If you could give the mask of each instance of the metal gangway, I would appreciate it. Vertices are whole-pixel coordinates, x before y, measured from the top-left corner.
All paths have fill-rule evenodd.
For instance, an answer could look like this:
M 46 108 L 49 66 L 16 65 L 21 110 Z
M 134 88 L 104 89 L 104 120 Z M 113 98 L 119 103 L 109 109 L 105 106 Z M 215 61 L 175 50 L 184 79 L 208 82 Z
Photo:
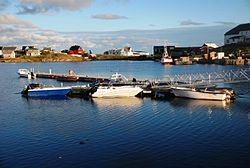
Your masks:
M 236 69 L 225 71 L 214 72 L 196 73 L 189 74 L 171 75 L 166 75 L 163 77 L 163 81 L 166 82 L 168 82 L 174 85 L 174 84 L 178 83 L 189 84 L 193 84 L 220 83 L 231 83 L 246 82 L 250 82 L 250 68 L 245 68 L 247 69 Z

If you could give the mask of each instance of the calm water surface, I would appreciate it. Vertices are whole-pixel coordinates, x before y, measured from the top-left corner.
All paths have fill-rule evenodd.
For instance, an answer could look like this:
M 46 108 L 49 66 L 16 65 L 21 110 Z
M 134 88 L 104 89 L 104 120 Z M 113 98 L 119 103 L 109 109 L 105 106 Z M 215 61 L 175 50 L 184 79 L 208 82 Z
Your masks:
M 37 82 L 48 84 L 61 85 L 56 80 L 38 79 L 34 81 L 18 77 L 17 72 L 18 68 L 33 68 L 37 71 L 47 72 L 51 69 L 58 73 L 67 73 L 71 68 L 78 74 L 83 74 L 91 76 L 110 76 L 113 72 L 118 72 L 132 78 L 143 79 L 160 79 L 169 74 L 200 72 L 209 72 L 250 67 L 241 67 L 210 65 L 172 66 L 164 66 L 157 62 L 145 61 L 98 61 L 96 62 L 72 63 L 34 63 L 0 64 L 0 72 L 1 78 L 0 87 L 1 91 L 0 102 L 0 167 L 86 167 L 90 168 L 133 167 L 209 167 L 250 167 L 250 98 L 249 94 L 250 88 L 249 83 L 226 85 L 235 89 L 240 96 L 235 102 L 229 104 L 221 101 L 204 101 L 183 99 L 163 100 L 153 100 L 149 98 L 88 99 L 71 98 L 59 99 L 27 99 L 16 93 L 22 90 L 23 86 L 31 82 Z

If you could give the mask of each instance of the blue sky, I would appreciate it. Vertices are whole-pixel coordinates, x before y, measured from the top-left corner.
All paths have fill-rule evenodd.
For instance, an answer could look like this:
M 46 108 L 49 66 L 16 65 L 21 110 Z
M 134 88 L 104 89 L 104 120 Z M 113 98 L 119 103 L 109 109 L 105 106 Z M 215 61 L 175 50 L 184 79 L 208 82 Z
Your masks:
M 94 0 L 0 0 L 0 45 L 5 46 L 11 46 L 34 45 L 40 48 L 51 46 L 57 50 L 66 49 L 75 44 L 80 45 L 87 50 L 92 50 L 96 53 L 101 53 L 109 49 L 122 47 L 127 45 L 137 50 L 145 50 L 151 52 L 153 45 L 162 45 L 166 42 L 168 45 L 185 46 L 200 46 L 205 42 L 214 42 L 219 45 L 223 45 L 223 34 L 240 23 L 250 23 L 250 0 L 211 0 L 207 1 L 191 0 Z

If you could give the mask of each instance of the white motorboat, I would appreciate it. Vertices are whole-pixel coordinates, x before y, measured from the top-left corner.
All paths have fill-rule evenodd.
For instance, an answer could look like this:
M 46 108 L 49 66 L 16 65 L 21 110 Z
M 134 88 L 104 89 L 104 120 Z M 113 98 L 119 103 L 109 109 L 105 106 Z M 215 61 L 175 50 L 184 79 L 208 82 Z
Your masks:
M 30 73 L 31 72 L 27 69 L 18 69 L 18 73 L 20 77 L 26 77 L 27 78 Z
M 36 77 L 35 73 L 32 72 L 27 69 L 18 69 L 18 73 L 20 77 L 23 77 L 31 79 L 31 78 L 35 78 Z
M 205 89 L 200 89 L 185 87 L 171 87 L 171 90 L 173 94 L 177 97 L 182 97 L 194 99 L 212 100 L 224 100 L 231 99 L 233 95 L 232 96 L 232 92 L 226 89 L 215 89 L 211 90 Z
M 143 91 L 143 89 L 139 87 L 135 86 L 98 86 L 96 92 L 95 91 L 92 95 L 92 97 L 98 98 L 99 97 L 133 97 L 137 95 Z
M 113 74 L 112 74 L 110 78 L 110 81 L 113 82 L 128 82 L 129 81 L 124 75 L 117 73 Z

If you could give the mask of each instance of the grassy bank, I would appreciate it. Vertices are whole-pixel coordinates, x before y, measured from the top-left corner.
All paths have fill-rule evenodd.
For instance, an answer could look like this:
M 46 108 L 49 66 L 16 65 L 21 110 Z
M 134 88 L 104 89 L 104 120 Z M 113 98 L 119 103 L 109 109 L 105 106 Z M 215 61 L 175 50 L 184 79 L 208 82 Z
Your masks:
M 15 58 L 4 59 L 2 58 L 1 57 L 0 62 L 10 63 L 27 62 L 80 62 L 85 60 L 81 57 L 70 56 L 70 55 L 59 53 L 45 53 L 39 56 L 22 56 Z
M 60 53 L 43 53 L 42 55 L 38 56 L 21 56 L 16 58 L 12 58 L 6 59 L 0 58 L 0 62 L 10 63 L 29 62 L 80 62 L 88 60 L 90 60 L 83 57 L 77 57 L 66 54 Z M 96 56 L 96 60 L 150 60 L 153 58 L 142 56 L 129 56 L 111 55 L 97 54 Z M 86 56 L 88 56 L 87 54 Z

